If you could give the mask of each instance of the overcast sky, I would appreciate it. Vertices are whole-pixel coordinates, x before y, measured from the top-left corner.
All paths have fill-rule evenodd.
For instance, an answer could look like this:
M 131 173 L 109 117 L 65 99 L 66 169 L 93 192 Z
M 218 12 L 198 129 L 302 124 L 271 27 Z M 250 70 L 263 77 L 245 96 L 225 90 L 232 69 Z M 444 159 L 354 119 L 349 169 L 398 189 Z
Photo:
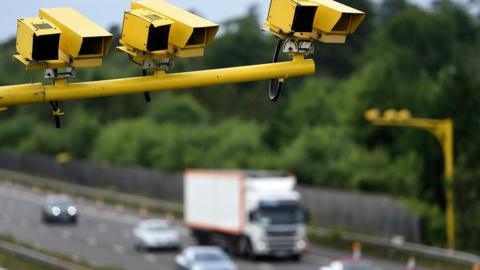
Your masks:
M 15 35 L 17 18 L 37 16 L 39 8 L 46 7 L 60 7 L 69 6 L 74 8 L 101 25 L 107 27 L 113 24 L 121 24 L 123 11 L 129 8 L 129 4 L 134 0 L 8 0 L 2 2 L 3 6 L 0 18 L 0 42 Z M 169 0 L 171 3 L 187 9 L 193 9 L 206 18 L 219 24 L 226 19 L 244 14 L 249 6 L 256 4 L 260 7 L 260 15 L 266 14 L 270 0 Z M 430 0 L 417 0 L 411 2 L 418 2 L 424 3 Z

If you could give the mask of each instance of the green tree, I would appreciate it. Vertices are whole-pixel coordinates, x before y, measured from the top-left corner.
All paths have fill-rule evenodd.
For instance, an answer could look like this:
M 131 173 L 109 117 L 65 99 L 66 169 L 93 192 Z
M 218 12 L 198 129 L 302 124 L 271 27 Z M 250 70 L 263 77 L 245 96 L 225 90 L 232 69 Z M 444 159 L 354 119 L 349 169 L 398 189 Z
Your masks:
M 67 118 L 67 123 L 65 129 L 66 143 L 68 152 L 76 158 L 83 159 L 87 157 L 91 149 L 92 142 L 96 139 L 100 128 L 100 125 L 97 119 L 92 115 L 88 113 L 83 110 L 76 110 L 71 113 L 71 117 Z
M 150 104 L 147 115 L 153 120 L 158 123 L 167 123 L 190 124 L 206 123 L 210 117 L 209 112 L 195 99 L 190 95 L 186 94 L 182 95 L 177 95 L 166 94 L 159 96 Z

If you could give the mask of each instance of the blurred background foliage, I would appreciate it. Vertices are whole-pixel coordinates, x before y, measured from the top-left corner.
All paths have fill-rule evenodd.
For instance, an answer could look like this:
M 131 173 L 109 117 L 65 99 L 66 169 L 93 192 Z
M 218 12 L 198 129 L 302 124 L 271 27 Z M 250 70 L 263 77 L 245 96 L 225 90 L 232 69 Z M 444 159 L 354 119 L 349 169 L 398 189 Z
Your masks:
M 477 2 L 460 5 L 448 0 L 436 1 L 431 9 L 425 10 L 401 0 L 385 0 L 379 3 L 365 1 L 343 0 L 348 4 L 368 12 L 368 17 L 357 33 L 345 45 L 317 44 L 314 57 L 317 62 L 317 74 L 312 77 L 289 80 L 284 94 L 276 105 L 268 102 L 266 96 L 266 81 L 153 94 L 153 103 L 147 104 L 141 95 L 97 99 L 65 103 L 65 128 L 54 129 L 48 105 L 38 105 L 13 108 L 0 115 L 0 147 L 14 151 L 55 155 L 67 151 L 76 158 L 123 165 L 138 165 L 170 171 L 180 171 L 188 167 L 273 169 L 288 170 L 298 175 L 301 182 L 306 184 L 393 194 L 422 217 L 424 243 L 444 245 L 444 208 L 442 156 L 437 142 L 428 133 L 412 129 L 372 127 L 362 119 L 363 112 L 370 108 L 408 108 L 418 117 L 440 118 L 451 117 L 456 123 L 456 184 L 459 244 L 463 249 L 480 250 L 480 173 L 479 166 L 480 139 L 480 76 L 479 16 L 470 11 Z M 244 16 L 225 22 L 221 34 L 207 50 L 205 57 L 196 59 L 178 59 L 173 72 L 269 62 L 275 46 L 274 38 L 259 31 L 261 18 L 253 6 Z M 78 81 L 107 79 L 141 75 L 139 68 L 129 62 L 127 57 L 111 53 L 102 68 L 78 71 Z M 0 45 L 0 85 L 42 80 L 40 74 L 26 73 L 21 66 L 12 62 L 10 57 L 15 51 L 14 39 Z M 112 26 L 111 31 L 118 36 L 121 29 Z

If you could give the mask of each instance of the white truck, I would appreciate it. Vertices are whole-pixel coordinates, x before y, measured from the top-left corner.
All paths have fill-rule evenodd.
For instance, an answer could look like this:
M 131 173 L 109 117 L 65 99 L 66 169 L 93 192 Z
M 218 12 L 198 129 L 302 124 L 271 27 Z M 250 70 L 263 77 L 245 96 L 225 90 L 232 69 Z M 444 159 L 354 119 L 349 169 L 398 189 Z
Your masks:
M 288 173 L 259 171 L 191 170 L 187 170 L 184 176 L 184 214 L 185 222 L 200 245 L 216 245 L 222 247 L 231 253 L 252 258 L 260 256 L 267 256 L 290 257 L 295 260 L 300 260 L 307 247 L 305 219 L 305 215 L 300 201 L 301 197 L 298 191 L 294 189 L 296 182 L 296 177 Z

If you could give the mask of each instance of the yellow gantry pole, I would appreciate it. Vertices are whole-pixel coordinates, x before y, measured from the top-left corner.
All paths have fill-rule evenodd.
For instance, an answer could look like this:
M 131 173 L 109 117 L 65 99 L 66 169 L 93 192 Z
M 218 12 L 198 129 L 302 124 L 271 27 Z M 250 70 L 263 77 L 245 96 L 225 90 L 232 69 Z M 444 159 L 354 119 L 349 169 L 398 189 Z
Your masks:
M 453 189 L 454 173 L 454 125 L 452 119 L 444 119 L 440 120 L 436 119 L 412 118 L 410 112 L 406 110 L 399 111 L 387 110 L 382 116 L 379 110 L 375 109 L 365 112 L 365 118 L 374 125 L 383 126 L 387 126 L 412 127 L 426 130 L 435 136 L 441 145 L 444 161 L 445 199 L 446 197 L 446 213 L 447 233 L 448 249 L 455 250 L 455 231 L 456 233 L 455 224 L 454 195 Z
M 16 85 L 0 87 L 0 108 L 6 108 L 12 106 L 25 104 L 44 103 L 51 101 L 60 101 L 86 99 L 90 98 L 112 96 L 150 92 L 195 88 L 208 86 L 266 80 L 273 79 L 284 79 L 301 76 L 310 75 L 315 73 L 315 64 L 313 60 L 309 59 L 305 59 L 303 55 L 294 55 L 291 61 L 267 64 L 198 71 L 172 74 L 166 74 L 163 70 L 159 70 L 152 76 L 78 83 L 74 83 L 70 84 L 64 80 L 57 80 L 55 85 L 46 85 L 38 83 L 34 84 Z

